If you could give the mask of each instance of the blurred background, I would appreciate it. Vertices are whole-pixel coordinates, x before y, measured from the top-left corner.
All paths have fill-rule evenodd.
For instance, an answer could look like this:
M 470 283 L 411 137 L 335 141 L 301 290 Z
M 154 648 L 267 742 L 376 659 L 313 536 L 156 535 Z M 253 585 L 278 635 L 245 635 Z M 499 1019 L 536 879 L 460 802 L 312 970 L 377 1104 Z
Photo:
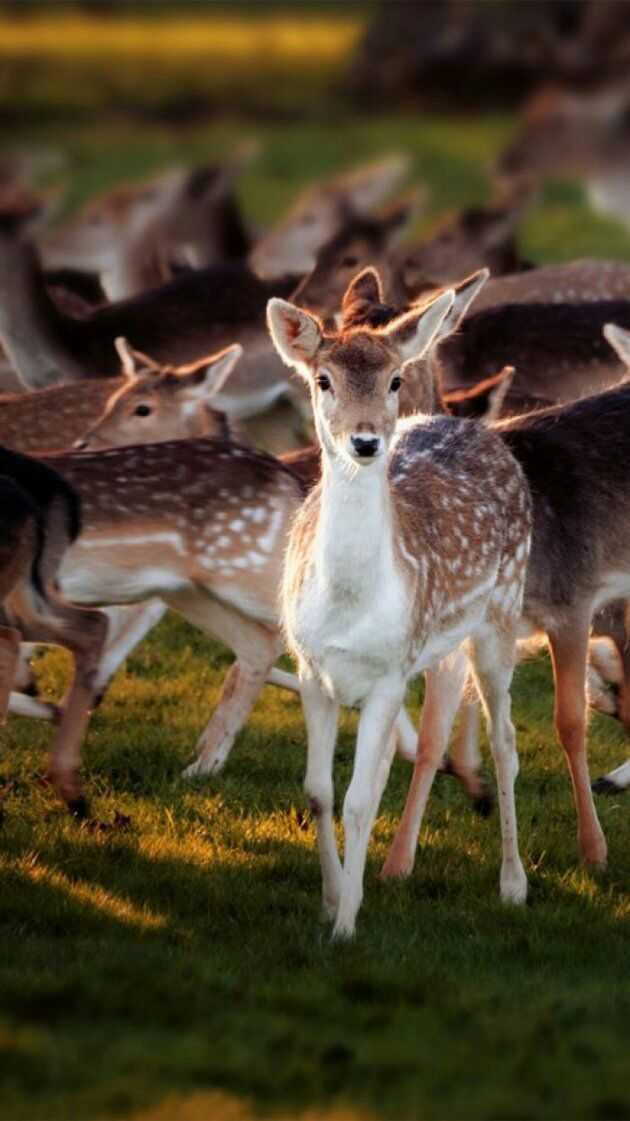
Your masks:
M 427 186 L 426 202 L 408 236 L 427 231 L 436 218 L 458 206 L 486 201 L 493 193 L 491 178 L 496 157 L 512 137 L 524 104 L 549 83 L 588 93 L 623 78 L 630 54 L 626 0 L 424 0 L 420 3 L 320 3 L 138 4 L 121 0 L 75 4 L 14 3 L 0 3 L 0 135 L 6 175 L 13 174 L 18 156 L 35 181 L 58 188 L 52 220 L 57 222 L 95 193 L 123 180 L 132 181 L 177 164 L 193 164 L 228 156 L 241 142 L 254 140 L 259 148 L 236 188 L 249 221 L 258 229 L 278 217 L 308 180 L 392 150 L 404 150 L 412 159 L 410 179 Z M 584 189 L 582 169 L 559 158 L 545 169 L 536 205 L 525 215 L 520 236 L 524 254 L 542 262 L 586 254 L 623 257 L 630 249 L 627 236 L 609 216 L 594 214 Z

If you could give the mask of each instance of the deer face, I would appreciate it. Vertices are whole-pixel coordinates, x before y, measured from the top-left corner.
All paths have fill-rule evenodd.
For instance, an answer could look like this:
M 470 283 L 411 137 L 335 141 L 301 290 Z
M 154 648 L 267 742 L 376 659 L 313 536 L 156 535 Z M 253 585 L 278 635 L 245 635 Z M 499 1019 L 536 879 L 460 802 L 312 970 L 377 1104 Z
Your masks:
M 380 330 L 355 330 L 325 337 L 320 323 L 314 316 L 282 300 L 272 299 L 268 306 L 268 322 L 272 338 L 281 357 L 307 380 L 310 386 L 317 431 L 322 447 L 329 456 L 364 466 L 382 459 L 390 446 L 399 412 L 398 393 L 414 361 L 421 358 L 430 345 L 453 301 L 453 292 L 449 290 L 438 297 L 428 308 L 414 309 Z
M 225 416 L 211 408 L 212 397 L 219 392 L 242 353 L 242 348 L 237 344 L 214 356 L 207 357 L 187 367 L 174 368 L 157 366 L 122 340 L 117 342 L 122 358 L 126 382 L 110 399 L 103 415 L 76 446 L 82 450 L 116 446 L 145 444 L 205 435 L 226 438 L 230 431 Z
M 299 198 L 287 217 L 262 239 L 251 256 L 252 267 L 261 277 L 272 277 L 290 273 L 304 273 L 314 269 L 317 254 L 322 246 L 337 234 L 350 215 L 364 214 L 384 200 L 405 173 L 407 165 L 405 160 L 397 155 L 334 177 L 310 188 Z
M 360 219 L 352 218 L 344 224 L 344 228 L 318 251 L 316 267 L 305 279 L 295 293 L 295 297 L 303 307 L 311 308 L 325 318 L 332 317 L 340 305 L 348 286 L 359 271 L 369 265 L 382 266 L 386 254 L 393 247 L 408 221 L 412 209 L 410 203 L 401 203 L 380 217 Z

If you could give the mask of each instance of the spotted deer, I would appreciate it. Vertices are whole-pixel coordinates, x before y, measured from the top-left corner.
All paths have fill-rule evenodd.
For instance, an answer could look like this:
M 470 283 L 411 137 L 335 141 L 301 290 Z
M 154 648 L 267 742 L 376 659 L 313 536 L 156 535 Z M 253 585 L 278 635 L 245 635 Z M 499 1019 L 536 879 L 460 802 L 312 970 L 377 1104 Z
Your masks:
M 51 750 L 49 775 L 59 793 L 75 813 L 83 815 L 85 807 L 74 779 L 83 735 L 89 718 L 94 680 L 106 639 L 107 624 L 102 612 L 82 610 L 62 599 L 56 589 L 60 566 L 79 534 L 81 523 L 80 504 L 73 489 L 49 466 L 0 448 L 0 490 L 2 494 L 2 546 L 0 550 L 0 594 L 5 622 L 0 628 L 0 645 L 2 672 L 0 712 L 5 715 L 16 665 L 20 638 L 56 643 L 67 648 L 74 655 L 74 677 L 61 708 L 61 717 Z
M 0 399 L 0 445 L 40 455 L 56 446 L 63 448 L 75 444 L 99 448 L 205 435 L 226 440 L 231 434 L 226 415 L 212 408 L 212 398 L 221 388 L 241 355 L 238 343 L 217 355 L 206 357 L 186 367 L 160 367 L 148 357 L 137 352 L 122 338 L 116 341 L 124 373 L 120 379 L 102 379 L 70 386 L 57 386 L 27 394 Z M 132 632 L 140 635 L 143 629 L 154 625 L 166 610 L 164 605 L 152 602 L 137 609 L 108 607 L 108 641 L 103 664 L 118 663 L 117 644 Z M 32 696 L 14 693 L 11 703 L 11 711 L 47 719 L 55 718 L 55 709 L 32 698 L 37 688 L 24 660 L 19 673 Z M 99 692 L 103 691 L 106 682 L 100 674 Z
M 334 920 L 334 937 L 352 936 L 360 903 L 368 842 L 393 754 L 392 728 L 409 680 L 424 670 L 432 722 L 444 719 L 443 712 L 464 687 L 459 646 L 466 640 L 485 709 L 498 776 L 503 844 L 501 897 L 522 903 L 528 887 L 518 850 L 514 787 L 518 765 L 509 694 L 531 528 L 529 493 L 521 471 L 499 438 L 469 422 L 415 416 L 397 425 L 398 393 L 405 377 L 414 377 L 414 363 L 424 355 L 455 297 L 448 290 L 427 307 L 416 309 L 382 329 L 358 329 L 328 337 L 315 317 L 280 299 L 269 301 L 269 328 L 282 359 L 309 381 L 322 457 L 322 479 L 299 511 L 291 528 L 283 581 L 282 614 L 289 645 L 298 662 L 308 739 L 306 789 L 317 824 L 325 909 Z M 361 708 L 353 774 L 344 804 L 345 858 L 341 866 L 334 836 L 332 766 L 340 703 Z M 427 736 L 420 744 L 409 801 L 426 798 L 440 760 Z
M 242 348 L 237 344 L 183 366 L 161 365 L 132 347 L 123 338 L 115 340 L 123 373 L 119 378 L 97 379 L 50 387 L 32 393 L 0 396 L 0 445 L 31 454 L 66 448 L 90 439 L 90 431 L 98 425 L 97 446 L 203 435 L 223 436 L 227 435 L 227 420 L 224 414 L 212 407 L 213 398 L 219 393 L 242 353 Z M 108 418 L 114 411 L 118 415 L 115 426 L 109 427 Z M 122 417 L 119 403 L 124 396 L 126 417 Z

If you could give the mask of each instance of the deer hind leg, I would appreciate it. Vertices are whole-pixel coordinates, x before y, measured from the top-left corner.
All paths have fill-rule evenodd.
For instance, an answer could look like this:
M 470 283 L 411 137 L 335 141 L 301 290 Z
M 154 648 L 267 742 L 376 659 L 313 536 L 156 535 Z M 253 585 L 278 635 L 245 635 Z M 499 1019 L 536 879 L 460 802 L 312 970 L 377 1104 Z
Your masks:
M 555 682 L 555 720 L 557 733 L 564 751 L 572 782 L 578 821 L 578 842 L 581 858 L 588 864 L 605 867 L 607 856 L 607 844 L 595 808 L 590 782 L 586 749 L 586 709 L 585 686 L 590 618 L 577 619 L 572 619 L 562 631 L 549 635 Z
M 1 625 L 0 630 L 0 723 L 5 723 L 8 712 L 12 685 L 16 675 L 20 654 L 20 643 L 21 635 L 19 631 L 12 627 Z
M 219 702 L 197 745 L 197 758 L 182 772 L 185 778 L 219 772 L 225 764 L 237 735 L 244 725 L 281 650 L 282 644 L 277 632 L 246 618 L 236 611 L 209 598 L 206 593 L 184 592 L 168 598 L 171 606 L 210 635 L 221 640 L 235 652 L 237 659 L 226 676 Z
M 94 701 L 94 684 L 107 633 L 107 621 L 100 611 L 80 608 L 63 601 L 50 591 L 43 595 L 28 582 L 23 582 L 7 600 L 11 614 L 19 619 L 22 629 L 29 637 L 62 646 L 70 651 L 74 660 L 74 672 L 72 682 L 61 705 L 61 719 L 52 744 L 49 765 L 49 777 L 62 798 L 77 815 L 84 816 L 87 810 L 78 775 L 82 742 Z
M 515 659 L 515 642 L 513 637 L 494 629 L 487 628 L 470 640 L 471 661 L 475 680 L 483 707 L 496 771 L 502 842 L 502 861 L 500 881 L 501 896 L 504 901 L 523 904 L 527 895 L 527 880 L 519 852 L 514 787 L 519 768 L 514 727 L 511 718 L 510 687 Z
M 418 739 L 418 747 L 414 769 L 402 819 L 382 871 L 383 878 L 409 876 L 413 869 L 418 837 L 431 787 L 447 746 L 450 732 L 460 701 L 468 670 L 468 661 L 464 652 L 459 651 L 444 660 L 437 669 L 425 671 L 425 696 Z
M 343 812 L 345 848 L 340 898 L 333 933 L 334 938 L 348 938 L 354 935 L 356 917 L 362 900 L 364 871 L 370 835 L 390 769 L 396 742 L 394 732 L 395 722 L 404 697 L 405 683 L 402 679 L 392 677 L 379 683 L 366 700 L 361 711 L 352 779 L 345 798 Z
M 307 766 L 304 787 L 311 811 L 315 820 L 322 878 L 322 902 L 325 916 L 333 920 L 336 916 L 341 892 L 342 870 L 337 848 L 333 817 L 333 760 L 336 743 L 339 706 L 325 694 L 315 679 L 307 677 L 301 683 L 302 702 L 307 732 Z
M 443 769 L 458 779 L 471 800 L 474 811 L 487 818 L 493 810 L 494 800 L 492 791 L 481 774 L 481 758 L 479 747 L 480 706 L 478 700 L 465 699 L 460 708 L 460 722 L 451 748 Z

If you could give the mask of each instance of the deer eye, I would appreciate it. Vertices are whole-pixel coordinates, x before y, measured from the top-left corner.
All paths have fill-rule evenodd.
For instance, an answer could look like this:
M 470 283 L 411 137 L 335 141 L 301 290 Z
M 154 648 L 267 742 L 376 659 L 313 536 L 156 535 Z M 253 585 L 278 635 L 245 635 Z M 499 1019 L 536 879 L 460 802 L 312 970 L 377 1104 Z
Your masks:
M 330 380 L 327 375 L 322 374 L 317 377 L 316 381 L 318 386 L 322 391 L 326 391 L 330 390 L 331 386 Z
M 354 267 L 359 263 L 357 257 L 349 255 L 343 258 L 341 263 L 342 267 L 347 267 L 345 268 Z
M 394 392 L 394 393 L 398 392 L 402 384 L 402 380 L 400 376 L 397 375 L 393 377 L 390 386 L 390 392 Z
M 134 411 L 134 415 L 141 417 L 146 417 L 150 415 L 152 411 L 151 407 L 146 404 L 139 404 Z

